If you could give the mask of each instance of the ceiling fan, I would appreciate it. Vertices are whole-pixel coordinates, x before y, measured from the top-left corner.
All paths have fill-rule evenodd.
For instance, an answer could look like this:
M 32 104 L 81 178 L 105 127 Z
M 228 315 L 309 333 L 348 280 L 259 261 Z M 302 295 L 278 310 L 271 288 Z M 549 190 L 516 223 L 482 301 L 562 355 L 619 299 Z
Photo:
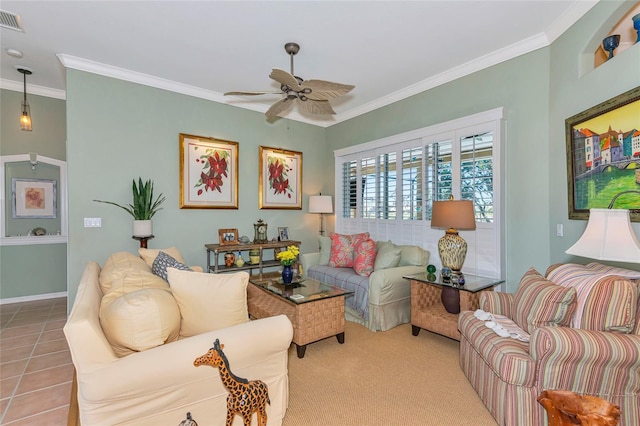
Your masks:
M 248 96 L 270 94 L 280 94 L 284 97 L 272 105 L 266 112 L 267 118 L 272 119 L 278 116 L 282 116 L 291 108 L 295 100 L 301 110 L 312 114 L 325 115 L 336 114 L 330 105 L 329 100 L 343 95 L 351 91 L 355 86 L 320 80 L 305 80 L 294 75 L 294 56 L 299 52 L 300 46 L 296 43 L 290 42 L 285 44 L 284 49 L 290 57 L 291 71 L 290 73 L 280 69 L 274 68 L 270 74 L 270 78 L 280 83 L 280 91 L 260 91 L 256 92 L 236 91 L 223 93 L 225 96 L 232 95 Z

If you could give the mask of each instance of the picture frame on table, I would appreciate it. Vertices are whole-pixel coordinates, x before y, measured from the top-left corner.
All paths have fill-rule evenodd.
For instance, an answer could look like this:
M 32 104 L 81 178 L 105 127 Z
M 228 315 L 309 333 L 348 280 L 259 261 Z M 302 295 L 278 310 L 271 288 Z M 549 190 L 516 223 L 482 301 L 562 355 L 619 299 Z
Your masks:
M 259 185 L 259 209 L 302 209 L 302 152 L 259 146 L 259 162 L 260 166 Z
M 180 155 L 180 209 L 238 209 L 238 182 L 239 146 L 237 142 L 179 133 Z
M 607 208 L 616 195 L 627 190 L 638 189 L 640 182 L 640 86 L 588 109 L 565 120 L 568 188 L 568 218 L 588 220 L 590 208 Z M 614 208 L 630 209 L 630 219 L 635 222 L 640 222 L 638 194 L 625 195 L 617 199 Z
M 278 227 L 278 233 L 280 241 L 289 241 L 289 234 L 288 227 Z
M 49 179 L 19 178 L 11 178 L 12 204 L 12 218 L 57 218 L 57 181 Z
M 223 229 L 218 229 L 219 239 L 219 243 L 222 247 L 222 245 L 235 245 L 240 244 L 238 238 L 238 230 L 235 228 L 225 228 Z

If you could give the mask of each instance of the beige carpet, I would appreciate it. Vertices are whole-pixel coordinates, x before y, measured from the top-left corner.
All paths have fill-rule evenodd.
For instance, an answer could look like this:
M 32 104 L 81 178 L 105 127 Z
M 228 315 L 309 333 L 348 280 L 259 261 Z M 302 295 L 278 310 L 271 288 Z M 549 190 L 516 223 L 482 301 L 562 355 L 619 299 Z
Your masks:
M 418 336 L 412 336 L 410 324 L 406 324 L 385 332 L 374 333 L 355 323 L 347 322 L 345 343 L 340 346 L 335 337 L 308 345 L 304 359 L 298 359 L 293 344 L 289 354 L 289 370 L 290 392 L 289 406 L 283 425 L 288 426 L 311 425 L 461 425 L 478 426 L 497 425 L 459 368 L 459 342 L 422 330 Z

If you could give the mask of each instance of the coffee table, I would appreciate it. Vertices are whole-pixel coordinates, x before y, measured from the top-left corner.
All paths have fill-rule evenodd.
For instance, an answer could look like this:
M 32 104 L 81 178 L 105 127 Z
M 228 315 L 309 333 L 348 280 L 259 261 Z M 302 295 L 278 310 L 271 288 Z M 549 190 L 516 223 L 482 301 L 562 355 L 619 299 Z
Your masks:
M 304 358 L 307 344 L 330 337 L 335 336 L 340 344 L 344 344 L 345 332 L 345 297 L 353 292 L 306 277 L 302 277 L 295 279 L 293 284 L 287 285 L 281 283 L 281 274 L 275 273 L 260 275 L 251 276 L 247 292 L 248 309 L 250 317 L 258 319 L 282 314 L 287 315 L 293 326 L 293 342 L 296 346 L 298 358 Z

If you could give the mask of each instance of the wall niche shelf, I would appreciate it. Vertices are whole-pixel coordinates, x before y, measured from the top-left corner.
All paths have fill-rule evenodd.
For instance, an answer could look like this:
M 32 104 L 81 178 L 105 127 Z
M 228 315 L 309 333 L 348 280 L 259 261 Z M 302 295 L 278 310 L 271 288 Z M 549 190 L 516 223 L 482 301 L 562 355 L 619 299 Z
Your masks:
M 0 210 L 0 246 L 13 246 L 59 244 L 67 243 L 68 222 L 67 199 L 67 162 L 31 153 L 25 154 L 0 156 L 0 165 L 2 169 L 0 176 L 0 199 L 2 206 Z M 27 213 L 23 218 L 14 214 L 14 192 L 13 178 L 27 181 L 26 185 L 34 181 L 55 181 L 54 199 L 55 213 L 54 217 Z M 34 231 L 44 232 L 44 235 L 29 235 Z M 24 189 L 26 194 L 28 187 Z
M 620 35 L 620 39 L 618 47 L 613 52 L 614 55 L 612 60 L 626 50 L 634 46 L 638 38 L 638 34 L 634 28 L 633 17 L 640 14 L 640 0 L 618 20 L 608 33 L 605 34 L 602 38 L 614 35 Z M 608 61 L 609 53 L 604 49 L 603 44 L 601 39 L 598 46 L 597 46 L 593 55 L 593 59 L 594 69 Z

